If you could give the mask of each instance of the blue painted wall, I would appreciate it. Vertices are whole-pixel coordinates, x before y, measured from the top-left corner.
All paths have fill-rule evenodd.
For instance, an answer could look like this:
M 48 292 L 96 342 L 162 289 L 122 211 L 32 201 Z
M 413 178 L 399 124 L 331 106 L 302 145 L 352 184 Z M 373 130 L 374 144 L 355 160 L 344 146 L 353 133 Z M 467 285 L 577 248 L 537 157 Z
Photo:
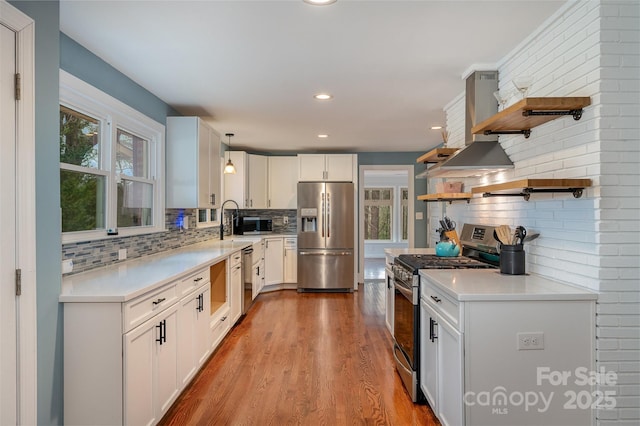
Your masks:
M 425 153 L 423 152 L 374 152 L 370 153 L 358 153 L 358 166 L 363 165 L 414 165 L 414 176 L 419 173 L 425 170 L 426 166 L 422 164 L 417 164 L 416 159 Z M 414 206 L 415 212 L 422 212 L 424 220 L 414 220 L 414 246 L 418 248 L 427 247 L 427 207 L 425 202 L 414 201 Z M 427 178 L 414 178 L 414 195 L 427 193 Z
M 65 34 L 60 32 L 60 68 L 117 99 L 160 123 L 165 124 L 167 116 L 178 116 L 182 115 L 169 106 L 159 98 L 136 83 Z

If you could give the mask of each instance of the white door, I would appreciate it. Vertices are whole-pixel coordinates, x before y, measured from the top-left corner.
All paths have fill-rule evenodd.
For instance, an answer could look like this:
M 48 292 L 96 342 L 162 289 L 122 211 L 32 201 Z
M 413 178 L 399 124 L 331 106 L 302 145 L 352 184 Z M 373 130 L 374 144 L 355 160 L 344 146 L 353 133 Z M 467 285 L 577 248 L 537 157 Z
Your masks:
M 1 71 L 0 84 L 0 139 L 1 143 L 0 162 L 0 193 L 2 197 L 0 207 L 0 223 L 4 223 L 3 242 L 0 246 L 0 265 L 1 270 L 0 289 L 0 377 L 0 424 L 17 424 L 17 335 L 15 278 L 16 270 L 16 206 L 15 202 L 16 190 L 15 162 L 16 156 L 16 110 L 14 94 L 14 76 L 16 72 L 16 45 L 15 32 L 0 24 L 0 51 L 1 55 L 0 66 Z
M 268 161 L 266 156 L 249 154 L 248 156 L 249 194 L 249 207 L 255 209 L 263 209 L 267 208 L 268 188 L 268 182 L 267 178 L 268 168 Z
M 5 226 L 0 252 L 0 375 L 0 424 L 37 424 L 36 386 L 37 363 L 35 251 L 35 200 L 34 75 L 34 27 L 33 20 L 5 1 L 0 1 L 0 219 Z M 20 99 L 16 101 L 15 80 L 16 72 L 21 76 Z M 21 295 L 16 297 L 16 272 L 19 268 L 21 272 Z
M 265 285 L 281 284 L 284 279 L 284 255 L 283 238 L 266 239 L 265 256 Z
M 443 426 L 451 426 L 464 424 L 463 386 L 463 344 L 462 334 L 440 316 L 438 315 L 437 335 L 438 343 L 438 352 L 437 356 L 438 370 L 438 377 L 437 416 Z
M 289 156 L 291 157 L 277 157 L 269 157 L 268 162 L 269 194 L 269 200 L 268 204 L 269 208 L 280 209 L 297 209 L 297 184 L 298 180 L 297 157 Z
M 338 181 L 353 182 L 353 155 L 349 154 L 332 154 L 326 156 L 326 172 L 327 180 L 332 181 Z

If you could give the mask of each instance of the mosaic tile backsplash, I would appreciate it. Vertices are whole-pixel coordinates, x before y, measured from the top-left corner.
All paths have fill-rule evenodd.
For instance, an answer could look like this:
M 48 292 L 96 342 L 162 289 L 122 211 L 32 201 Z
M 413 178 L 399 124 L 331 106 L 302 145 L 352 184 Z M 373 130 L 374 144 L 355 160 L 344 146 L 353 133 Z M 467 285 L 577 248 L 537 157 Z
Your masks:
M 62 246 L 62 260 L 73 259 L 73 272 L 65 275 L 71 275 L 124 261 L 118 261 L 118 250 L 127 248 L 127 260 L 150 255 L 213 239 L 219 239 L 219 226 L 197 228 L 195 210 L 183 209 L 167 209 L 165 213 L 166 231 L 157 233 L 64 244 Z M 296 234 L 296 209 L 291 210 L 240 210 L 240 216 L 257 216 L 273 218 L 273 233 Z M 189 217 L 188 229 L 183 229 L 177 225 L 179 217 L 184 215 Z M 225 215 L 228 219 L 233 214 L 233 210 L 225 210 Z M 225 236 L 230 234 L 230 229 L 225 225 Z M 285 215 L 288 219 L 288 224 L 283 223 Z

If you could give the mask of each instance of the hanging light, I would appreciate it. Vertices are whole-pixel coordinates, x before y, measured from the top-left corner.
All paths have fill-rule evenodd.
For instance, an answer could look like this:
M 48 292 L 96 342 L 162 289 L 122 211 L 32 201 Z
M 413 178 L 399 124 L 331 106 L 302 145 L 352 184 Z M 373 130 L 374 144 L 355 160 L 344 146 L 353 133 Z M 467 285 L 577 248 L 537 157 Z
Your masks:
M 235 135 L 232 133 L 227 133 L 224 135 L 228 137 L 228 147 L 227 151 L 229 152 L 228 162 L 226 164 L 224 170 L 224 174 L 234 174 L 236 173 L 236 169 L 230 158 L 230 147 L 231 141 L 230 143 L 231 137 Z

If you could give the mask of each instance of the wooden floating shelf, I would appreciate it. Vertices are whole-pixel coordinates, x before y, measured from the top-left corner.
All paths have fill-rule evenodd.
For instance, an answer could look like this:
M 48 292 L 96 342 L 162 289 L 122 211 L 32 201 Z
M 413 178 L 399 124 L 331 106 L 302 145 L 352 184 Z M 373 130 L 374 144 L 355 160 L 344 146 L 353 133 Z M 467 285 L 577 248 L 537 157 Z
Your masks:
M 451 203 L 454 201 L 465 201 L 469 202 L 473 195 L 472 193 L 435 193 L 433 194 L 426 194 L 418 196 L 417 198 L 419 201 L 430 202 L 447 202 Z
M 527 202 L 532 193 L 554 193 L 571 192 L 575 198 L 580 198 L 583 193 L 583 189 L 591 186 L 591 179 L 523 179 L 520 180 L 508 182 L 477 187 L 472 187 L 472 194 L 476 194 L 481 193 L 483 197 L 508 196 L 522 196 Z
M 582 109 L 592 103 L 590 97 L 533 97 L 523 99 L 475 126 L 470 130 L 474 134 L 522 134 L 528 139 L 532 128 L 565 115 L 572 115 L 575 121 L 582 117 Z
M 459 150 L 459 148 L 436 148 L 419 157 L 416 161 L 416 163 L 436 163 L 441 162 L 447 159 Z

